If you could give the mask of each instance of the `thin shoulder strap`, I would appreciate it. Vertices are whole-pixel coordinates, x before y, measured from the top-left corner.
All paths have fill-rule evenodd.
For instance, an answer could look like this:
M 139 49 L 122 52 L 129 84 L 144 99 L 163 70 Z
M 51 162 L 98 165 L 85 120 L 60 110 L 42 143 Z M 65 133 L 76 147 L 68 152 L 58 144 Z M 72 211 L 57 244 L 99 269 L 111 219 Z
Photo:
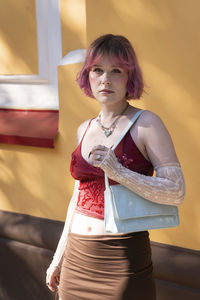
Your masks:
M 136 121 L 141 114 L 144 110 L 138 110 L 140 111 L 136 112 L 130 121 L 127 126 L 123 131 L 122 133 L 113 146 L 112 149 L 113 150 L 117 147 L 120 142 L 126 134 L 128 131 Z
M 89 120 L 91 121 L 89 121 L 84 133 L 81 139 L 80 143 L 82 143 L 82 141 L 87 131 L 90 126 L 91 122 L 93 119 L 93 118 Z

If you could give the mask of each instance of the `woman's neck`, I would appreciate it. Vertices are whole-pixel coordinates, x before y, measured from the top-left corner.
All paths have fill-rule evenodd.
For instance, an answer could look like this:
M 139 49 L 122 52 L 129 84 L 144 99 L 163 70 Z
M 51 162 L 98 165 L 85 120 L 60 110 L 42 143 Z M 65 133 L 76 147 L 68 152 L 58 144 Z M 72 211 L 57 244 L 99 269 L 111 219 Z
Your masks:
M 100 116 L 101 114 L 101 121 L 104 123 L 109 123 L 118 116 L 123 114 L 127 111 L 129 106 L 128 102 L 125 101 L 125 102 L 113 105 L 114 106 L 108 105 L 110 106 L 102 104 L 101 107 Z

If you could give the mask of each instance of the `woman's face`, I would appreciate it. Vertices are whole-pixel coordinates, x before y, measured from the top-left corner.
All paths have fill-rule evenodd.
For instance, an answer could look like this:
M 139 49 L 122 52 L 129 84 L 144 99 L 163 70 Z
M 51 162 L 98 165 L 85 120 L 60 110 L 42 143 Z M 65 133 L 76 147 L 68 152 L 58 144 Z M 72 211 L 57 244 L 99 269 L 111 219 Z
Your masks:
M 94 97 L 102 104 L 113 104 L 121 101 L 125 101 L 127 91 L 128 73 L 127 71 L 115 65 L 111 62 L 107 56 L 103 56 L 105 57 L 100 58 L 96 65 L 92 66 L 89 73 L 89 80 L 92 92 Z

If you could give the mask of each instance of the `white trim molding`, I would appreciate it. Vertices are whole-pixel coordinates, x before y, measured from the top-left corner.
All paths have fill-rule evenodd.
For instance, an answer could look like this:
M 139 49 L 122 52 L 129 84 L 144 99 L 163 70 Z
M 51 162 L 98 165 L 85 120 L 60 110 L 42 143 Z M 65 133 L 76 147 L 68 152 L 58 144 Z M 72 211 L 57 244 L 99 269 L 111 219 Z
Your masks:
M 84 62 L 85 61 L 86 53 L 86 49 L 77 49 L 75 50 L 74 50 L 70 52 L 62 58 L 62 59 L 59 64 L 60 65 L 66 65 L 71 64 Z
M 0 107 L 3 108 L 37 109 L 58 109 L 58 92 L 57 71 L 57 67 L 62 57 L 61 23 L 60 20 L 60 0 L 36 0 L 37 39 L 38 43 L 38 64 L 39 74 L 31 75 L 0 75 Z

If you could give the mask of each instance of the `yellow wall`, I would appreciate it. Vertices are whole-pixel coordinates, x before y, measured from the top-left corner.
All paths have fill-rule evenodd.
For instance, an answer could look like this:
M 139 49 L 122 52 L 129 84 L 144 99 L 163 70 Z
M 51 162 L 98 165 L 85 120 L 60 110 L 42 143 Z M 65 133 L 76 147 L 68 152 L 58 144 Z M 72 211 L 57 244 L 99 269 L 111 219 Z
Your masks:
M 3 75 L 26 74 L 38 74 L 38 65 L 37 42 L 36 21 L 35 0 L 5 0 L 7 1 L 0 0 L 0 47 L 1 51 L 0 60 L 0 74 Z
M 0 144 L 0 188 L 0 209 L 23 213 L 41 217 L 53 218 L 58 219 L 64 217 L 64 208 L 66 212 L 67 203 L 65 203 L 66 199 L 67 189 L 69 190 L 72 187 L 67 185 L 66 176 L 68 171 L 66 166 L 67 164 L 67 158 L 64 151 L 60 146 L 60 141 L 61 137 L 58 137 L 56 144 L 56 149 L 47 149 L 32 147 Z
M 126 35 L 135 46 L 144 74 L 145 80 L 148 85 L 147 92 L 141 101 L 131 102 L 139 107 L 146 108 L 158 113 L 164 121 L 172 136 L 186 178 L 187 188 L 187 196 L 185 202 L 180 208 L 181 225 L 177 228 L 151 231 L 151 240 L 199 250 L 200 246 L 200 223 L 198 215 L 200 206 L 198 192 L 200 183 L 198 174 L 199 164 L 199 114 L 198 79 L 200 44 L 199 31 L 199 16 L 200 2 L 194 0 L 191 4 L 187 1 L 135 0 L 118 1 L 110 0 L 76 0 L 61 0 L 63 55 L 67 52 L 77 48 L 84 48 L 85 42 L 89 43 L 99 35 L 108 32 Z M 60 110 L 59 133 L 56 143 L 56 148 L 51 150 L 30 147 L 1 145 L 0 156 L 1 189 L 0 196 L 0 208 L 59 220 L 64 220 L 68 201 L 71 195 L 73 181 L 70 175 L 69 168 L 70 157 L 75 145 L 75 134 L 77 126 L 84 120 L 97 114 L 99 107 L 96 101 L 85 97 L 79 89 L 75 82 L 76 74 L 80 68 L 81 64 L 58 67 L 58 73 Z M 67 7 L 73 10 L 76 6 L 84 8 L 84 4 L 86 5 L 79 20 L 74 17 L 74 26 L 71 25 L 71 20 L 66 18 L 68 14 Z M 82 17 L 86 11 L 86 20 Z
M 85 0 L 60 0 L 61 16 L 62 38 L 62 51 L 64 57 L 68 52 L 69 52 L 73 50 L 86 47 L 86 11 Z
M 200 4 L 198 0 L 190 1 L 173 1 L 157 0 L 149 1 L 141 0 L 111 1 L 86 0 L 87 6 L 86 14 L 87 16 L 87 38 L 88 44 L 99 35 L 107 33 L 121 34 L 127 36 L 135 47 L 137 53 L 141 64 L 146 82 L 148 86 L 147 91 L 149 95 L 144 95 L 144 101 L 134 102 L 134 105 L 151 110 L 159 114 L 164 121 L 171 134 L 186 178 L 187 190 L 187 196 L 185 202 L 180 208 L 180 215 L 181 225 L 177 229 L 161 230 L 151 231 L 151 238 L 156 241 L 196 249 L 200 249 L 200 223 L 199 219 L 200 203 L 198 198 L 200 181 L 199 178 L 199 163 L 200 143 L 199 134 L 200 130 L 199 113 L 199 71 L 200 67 L 199 58 L 200 49 L 199 22 L 199 16 Z

